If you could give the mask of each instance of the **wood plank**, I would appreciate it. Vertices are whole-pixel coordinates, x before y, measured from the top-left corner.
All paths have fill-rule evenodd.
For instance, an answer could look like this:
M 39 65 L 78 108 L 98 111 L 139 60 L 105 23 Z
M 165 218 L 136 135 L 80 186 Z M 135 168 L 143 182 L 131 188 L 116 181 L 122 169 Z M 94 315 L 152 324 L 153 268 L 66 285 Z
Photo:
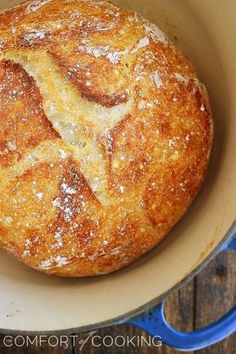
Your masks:
M 232 306 L 236 304 L 236 263 L 235 252 L 232 251 L 220 254 L 196 277 L 196 306 L 195 327 L 200 328 L 209 324 L 209 323 L 218 319 L 229 310 Z M 198 352 L 197 354 L 236 354 L 236 333 L 232 335 L 232 336 L 218 344 Z
M 194 280 L 192 280 L 181 289 L 175 293 L 169 296 L 167 300 L 165 309 L 166 313 L 166 317 L 171 325 L 175 328 L 182 331 L 192 331 L 194 328 Z M 171 354 L 178 353 L 176 350 L 169 348 L 165 347 L 163 350 L 163 354 Z M 194 352 L 189 352 L 191 354 Z

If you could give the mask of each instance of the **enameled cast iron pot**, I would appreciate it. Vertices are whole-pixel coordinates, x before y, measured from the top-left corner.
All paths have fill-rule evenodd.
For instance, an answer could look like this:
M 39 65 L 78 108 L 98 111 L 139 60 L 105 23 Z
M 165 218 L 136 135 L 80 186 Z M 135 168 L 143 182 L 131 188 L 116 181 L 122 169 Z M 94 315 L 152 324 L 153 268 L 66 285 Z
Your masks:
M 236 0 L 114 0 L 118 5 L 127 7 L 139 12 L 160 26 L 170 37 L 177 36 L 179 45 L 195 65 L 202 81 L 206 83 L 210 94 L 215 120 L 215 142 L 208 177 L 203 189 L 188 214 L 174 229 L 161 245 L 132 265 L 111 275 L 87 279 L 62 279 L 46 276 L 29 269 L 3 253 L 0 256 L 0 331 L 4 333 L 19 332 L 24 333 L 69 332 L 73 329 L 93 329 L 97 327 L 120 323 L 129 322 L 144 329 L 152 335 L 158 335 L 162 337 L 163 342 L 178 349 L 188 351 L 205 347 L 222 339 L 236 330 L 236 307 L 219 321 L 202 330 L 191 333 L 180 333 L 171 328 L 164 319 L 163 305 L 159 305 L 170 293 L 196 274 L 218 252 L 227 248 L 236 249 L 236 229 L 234 225 L 236 210 L 236 42 L 235 38 L 236 22 Z M 15 5 L 19 0 L 0 0 L 0 9 Z M 142 314 L 153 308 L 151 317 Z

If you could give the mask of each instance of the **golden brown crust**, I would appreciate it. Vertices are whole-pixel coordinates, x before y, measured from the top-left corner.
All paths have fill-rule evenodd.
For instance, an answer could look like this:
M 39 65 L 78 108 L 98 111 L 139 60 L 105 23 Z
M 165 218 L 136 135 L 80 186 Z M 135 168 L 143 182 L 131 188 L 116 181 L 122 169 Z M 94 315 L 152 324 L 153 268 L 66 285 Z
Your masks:
M 0 166 L 5 167 L 10 166 L 21 159 L 24 154 L 45 140 L 57 139 L 58 135 L 54 130 L 44 113 L 40 93 L 32 77 L 27 75 L 20 65 L 8 60 L 2 60 L 0 63 L 0 80 L 1 84 L 0 97 L 1 104 L 0 117 L 0 145 L 1 153 Z
M 88 276 L 108 273 L 125 266 L 158 244 L 187 210 L 201 187 L 205 177 L 213 138 L 212 115 L 205 87 L 198 81 L 195 71 L 179 50 L 175 49 L 162 32 L 136 14 L 116 7 L 108 1 L 92 0 L 34 0 L 0 13 L 0 246 L 26 264 L 45 273 L 63 276 Z

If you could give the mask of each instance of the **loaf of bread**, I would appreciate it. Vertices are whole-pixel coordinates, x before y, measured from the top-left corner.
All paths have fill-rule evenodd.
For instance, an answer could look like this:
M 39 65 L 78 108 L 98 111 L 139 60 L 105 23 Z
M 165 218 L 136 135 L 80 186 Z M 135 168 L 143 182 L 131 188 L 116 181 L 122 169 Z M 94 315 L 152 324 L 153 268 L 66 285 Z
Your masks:
M 115 7 L 109 0 L 37 0 L 27 2 L 0 13 L 0 244 L 2 248 L 30 267 L 46 273 L 61 276 L 90 276 L 110 273 L 129 264 L 159 243 L 186 212 L 202 185 L 206 174 L 213 137 L 213 127 L 212 116 L 206 89 L 199 81 L 191 64 L 157 27 L 135 13 Z

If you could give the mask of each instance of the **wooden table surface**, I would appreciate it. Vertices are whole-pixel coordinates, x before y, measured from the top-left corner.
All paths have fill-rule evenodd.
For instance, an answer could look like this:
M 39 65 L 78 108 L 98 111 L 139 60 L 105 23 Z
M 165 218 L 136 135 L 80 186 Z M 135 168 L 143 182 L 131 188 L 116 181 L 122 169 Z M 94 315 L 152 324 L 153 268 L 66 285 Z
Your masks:
M 190 330 L 204 326 L 217 319 L 228 310 L 236 303 L 236 258 L 232 251 L 219 255 L 206 267 L 204 271 L 179 291 L 169 297 L 166 304 L 166 315 L 172 325 L 181 330 Z M 54 346 L 57 339 L 52 341 L 51 346 L 47 343 L 40 346 L 37 343 L 20 346 L 24 343 L 21 338 L 17 338 L 16 345 L 14 345 L 14 339 L 8 338 L 7 346 L 3 344 L 5 336 L 0 334 L 0 354 L 10 353 L 14 354 L 31 353 L 29 354 L 40 353 L 45 354 L 49 353 L 54 354 L 102 354 L 123 353 L 127 354 L 132 353 L 152 353 L 171 354 L 178 352 L 165 346 L 159 347 L 154 346 L 150 347 L 146 345 L 133 347 L 102 346 L 97 348 L 93 346 L 90 340 L 83 347 L 83 339 L 88 338 L 88 333 L 73 333 L 74 337 L 69 338 L 68 343 L 68 347 L 61 345 Z M 148 336 L 139 330 L 128 326 L 117 326 L 110 328 L 102 329 L 95 333 L 103 338 L 108 335 L 114 338 L 119 335 L 124 337 L 143 336 L 148 340 Z M 218 344 L 203 350 L 196 352 L 203 354 L 236 354 L 236 332 L 232 336 Z

